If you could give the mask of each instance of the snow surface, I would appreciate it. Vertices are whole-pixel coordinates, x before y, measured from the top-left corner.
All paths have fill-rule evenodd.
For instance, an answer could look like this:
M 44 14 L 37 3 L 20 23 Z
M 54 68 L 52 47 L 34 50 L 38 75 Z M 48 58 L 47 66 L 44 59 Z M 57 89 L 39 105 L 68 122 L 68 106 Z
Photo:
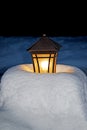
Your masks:
M 57 63 L 57 72 L 54 74 L 39 74 L 33 73 L 32 66 L 32 64 L 21 64 L 23 65 L 19 65 L 9 68 L 3 75 L 1 80 L 0 89 L 1 87 L 0 96 L 0 130 L 87 130 L 87 79 L 86 75 L 78 68 L 77 67 L 59 64 L 59 66 Z

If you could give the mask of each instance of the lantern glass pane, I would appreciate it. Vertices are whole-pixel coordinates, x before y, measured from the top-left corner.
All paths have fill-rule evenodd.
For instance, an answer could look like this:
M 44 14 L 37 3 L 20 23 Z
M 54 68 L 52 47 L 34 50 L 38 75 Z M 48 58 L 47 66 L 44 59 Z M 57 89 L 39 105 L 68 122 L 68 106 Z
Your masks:
M 48 68 L 49 62 L 49 58 L 38 58 L 40 69 L 40 73 L 48 73 Z
M 32 54 L 33 61 L 33 65 L 35 69 L 35 72 L 38 73 L 55 73 L 56 71 L 56 55 L 54 54 Z
M 53 69 L 53 58 L 50 58 L 49 67 L 49 73 L 52 73 Z

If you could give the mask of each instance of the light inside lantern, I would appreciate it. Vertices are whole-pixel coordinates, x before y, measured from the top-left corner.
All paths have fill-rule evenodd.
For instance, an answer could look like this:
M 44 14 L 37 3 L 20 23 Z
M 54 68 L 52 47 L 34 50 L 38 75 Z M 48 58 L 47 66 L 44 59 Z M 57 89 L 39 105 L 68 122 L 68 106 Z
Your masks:
M 49 54 L 32 54 L 33 64 L 34 72 L 39 73 L 55 73 L 56 71 L 56 58 L 57 54 L 56 53 L 52 54 L 51 53 Z
M 42 61 L 41 64 L 41 68 L 44 70 L 42 71 L 47 71 L 48 67 L 48 61 Z

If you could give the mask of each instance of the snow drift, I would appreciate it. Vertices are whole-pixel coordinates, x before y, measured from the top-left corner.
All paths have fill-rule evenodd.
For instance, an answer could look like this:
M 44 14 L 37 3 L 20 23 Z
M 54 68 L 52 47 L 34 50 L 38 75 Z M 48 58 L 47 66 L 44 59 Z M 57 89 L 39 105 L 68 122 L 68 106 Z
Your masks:
M 32 69 L 32 65 L 28 64 L 23 64 L 25 65 L 18 65 L 11 68 L 6 71 L 2 77 L 1 82 L 1 97 L 0 104 L 3 109 L 6 110 L 10 111 L 10 113 L 13 117 L 12 119 L 16 120 L 17 122 L 21 122 L 22 126 L 23 124 L 25 125 L 32 129 L 37 130 L 65 130 L 71 130 L 75 129 L 75 130 L 79 129 L 82 130 L 82 129 L 86 130 L 87 128 L 87 124 L 86 120 L 87 114 L 86 116 L 87 110 L 86 112 L 87 106 L 87 92 L 86 94 L 87 88 L 87 78 L 85 74 L 79 69 L 78 68 L 66 65 L 57 65 L 57 73 L 53 74 L 37 74 L 33 73 Z

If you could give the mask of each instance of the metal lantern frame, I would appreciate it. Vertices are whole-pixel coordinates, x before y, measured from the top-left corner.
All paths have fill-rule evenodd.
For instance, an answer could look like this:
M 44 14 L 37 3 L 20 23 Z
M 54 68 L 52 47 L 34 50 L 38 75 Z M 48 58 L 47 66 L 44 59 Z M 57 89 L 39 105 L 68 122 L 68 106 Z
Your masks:
M 56 58 L 57 58 L 57 53 L 56 52 L 34 52 L 34 53 L 32 53 L 33 68 L 34 68 L 34 72 L 36 72 L 36 73 L 41 73 L 41 72 L 44 73 L 41 71 L 40 60 L 44 61 L 44 58 L 45 60 L 48 61 L 47 70 L 46 73 L 55 73 L 56 72 Z M 36 67 L 36 66 L 38 66 Z M 41 55 L 41 56 L 40 55 Z M 43 56 L 42 56 L 43 55 Z M 37 69 L 36 69 L 37 68 Z
M 55 42 L 47 37 L 45 36 L 47 35 L 43 35 L 38 41 L 29 48 L 26 50 L 29 51 L 31 53 L 33 64 L 33 68 L 34 72 L 39 73 L 56 73 L 56 64 L 58 53 L 59 48 L 60 50 L 61 45 Z M 45 63 L 46 65 L 45 69 L 43 66 L 42 68 L 42 63 Z

